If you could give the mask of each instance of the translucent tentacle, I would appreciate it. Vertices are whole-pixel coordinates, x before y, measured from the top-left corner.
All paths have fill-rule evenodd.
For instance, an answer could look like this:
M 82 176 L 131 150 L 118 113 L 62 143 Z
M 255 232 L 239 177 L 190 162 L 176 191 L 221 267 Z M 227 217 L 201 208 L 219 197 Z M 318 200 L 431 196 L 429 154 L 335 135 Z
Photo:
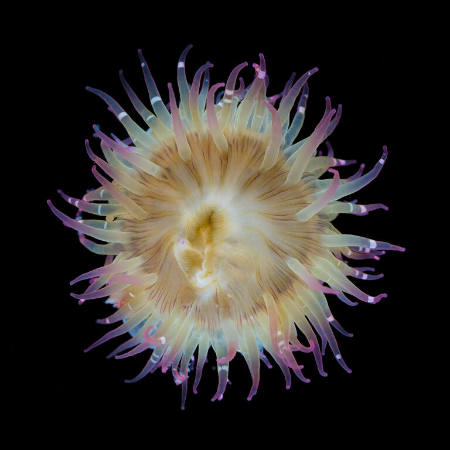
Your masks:
M 82 234 L 80 232 L 79 239 L 80 243 L 90 251 L 93 253 L 101 255 L 116 255 L 122 251 L 122 244 L 118 243 L 102 244 L 98 244 L 88 239 Z
M 114 295 L 121 291 L 125 289 L 126 286 L 123 284 L 117 284 L 113 285 L 108 285 L 103 288 L 87 293 L 86 292 L 81 294 L 71 293 L 69 294 L 74 298 L 84 301 L 105 297 Z
M 201 379 L 203 368 L 207 354 L 210 345 L 208 336 L 205 332 L 200 339 L 199 344 L 197 361 L 195 378 L 193 386 L 193 391 L 196 395 L 198 385 Z
M 352 295 L 362 301 L 369 303 L 376 303 L 387 296 L 387 294 L 381 294 L 374 297 L 366 294 L 354 285 L 337 267 L 329 261 L 323 258 L 320 258 L 320 266 L 315 267 L 316 274 L 329 278 L 329 284 L 336 288 Z
M 303 125 L 306 110 L 307 100 L 309 93 L 308 83 L 305 83 L 304 87 L 303 87 L 296 113 L 289 128 L 286 133 L 283 145 L 283 149 L 284 148 L 291 145 L 298 135 Z
M 238 119 L 237 128 L 243 129 L 247 127 L 249 118 L 256 99 L 259 93 L 260 89 L 262 89 L 264 85 L 264 80 L 266 76 L 265 67 L 265 60 L 263 54 L 260 54 L 260 63 L 258 67 L 259 69 L 256 77 L 250 87 L 247 93 L 241 102 L 238 109 Z
M 129 232 L 107 230 L 103 230 L 87 225 L 83 224 L 82 221 L 75 220 L 69 217 L 55 208 L 51 201 L 49 199 L 47 203 L 52 211 L 63 223 L 65 225 L 78 231 L 82 233 L 107 242 L 112 242 L 121 243 L 128 242 L 130 236 Z
M 139 324 L 142 320 L 141 316 L 137 315 L 137 316 L 128 320 L 118 327 L 112 330 L 96 341 L 83 351 L 87 352 L 110 340 L 123 334 L 127 332 Z
M 331 183 L 329 188 L 320 197 L 315 200 L 309 205 L 296 214 L 296 219 L 301 222 L 305 222 L 318 213 L 330 202 L 333 197 L 339 186 L 339 173 L 333 169 L 328 170 L 334 174 L 332 183 Z
M 128 307 L 129 306 L 125 307 L 121 307 L 114 312 L 114 313 L 110 315 L 105 318 L 99 319 L 96 322 L 99 324 L 109 325 L 117 322 L 122 321 L 128 317 L 129 315 L 129 309 L 127 312 Z
M 118 189 L 110 182 L 100 175 L 96 169 L 96 166 L 93 166 L 92 171 L 93 175 L 97 180 L 113 197 L 116 201 L 120 204 L 134 217 L 138 219 L 142 219 L 147 217 L 147 212 L 143 209 L 126 195 Z
M 197 71 L 194 76 L 193 82 L 189 94 L 189 105 L 194 128 L 200 130 L 204 127 L 200 118 L 199 103 L 199 91 L 201 78 L 204 72 L 214 65 L 208 62 L 200 67 Z M 172 102 L 171 104 L 171 111 L 172 109 Z
M 86 87 L 86 90 L 95 94 L 99 97 L 108 105 L 111 110 L 116 116 L 118 120 L 122 123 L 130 137 L 131 137 L 134 143 L 136 141 L 141 143 L 144 147 L 149 148 L 154 147 L 156 143 L 155 139 L 145 132 L 137 125 L 117 102 L 111 97 L 107 94 L 100 90 L 89 87 Z
M 261 357 L 255 337 L 251 329 L 250 328 L 246 328 L 243 330 L 244 334 L 243 344 L 246 351 L 246 360 L 251 374 L 252 380 L 252 385 L 249 393 L 246 400 L 250 401 L 256 393 L 258 389 L 260 377 L 260 365 L 259 361 Z M 267 358 L 265 358 L 267 362 Z
M 147 287 L 153 285 L 157 280 L 159 276 L 155 273 L 148 273 L 144 274 L 117 274 L 111 277 L 111 283 L 126 283 L 124 284 L 143 286 Z
M 289 302 L 286 306 L 291 312 L 293 316 L 295 322 L 305 336 L 312 345 L 312 349 L 314 357 L 318 371 L 321 376 L 327 376 L 327 373 L 324 371 L 321 350 L 315 333 L 311 326 L 305 317 L 305 312 L 303 308 L 301 308 L 297 302 Z M 319 333 L 323 342 L 323 347 L 325 344 L 325 334 L 319 329 L 317 329 L 318 335 Z M 303 293 L 301 292 L 297 295 L 303 297 Z
M 172 114 L 172 120 L 175 137 L 176 145 L 180 156 L 185 162 L 191 158 L 191 149 L 189 145 L 183 125 L 181 120 L 180 113 L 176 104 L 175 96 L 173 90 L 172 85 L 170 82 L 168 85 L 170 102 L 170 106 Z
M 225 357 L 216 359 L 218 364 L 223 364 L 231 361 L 235 356 L 237 352 L 238 347 L 238 343 L 233 341 L 231 341 L 230 343 L 229 341 L 228 351 Z
M 266 346 L 265 348 L 276 362 L 280 368 L 282 372 L 285 379 L 286 387 L 287 390 L 289 390 L 291 386 L 291 376 L 289 368 L 278 354 L 272 351 L 273 350 L 270 346 Z
M 160 359 L 167 347 L 167 343 L 154 349 L 151 356 L 144 367 L 139 374 L 135 377 L 131 379 L 125 380 L 125 383 L 134 383 L 140 380 L 145 377 L 149 373 L 151 373 L 160 360 Z
M 70 286 L 84 280 L 108 274 L 114 274 L 123 272 L 131 270 L 139 265 L 141 259 L 137 258 L 133 258 L 128 260 L 115 262 L 92 270 L 81 275 L 70 281 Z
M 281 128 L 281 121 L 280 116 L 278 112 L 270 103 L 265 100 L 260 101 L 263 103 L 272 115 L 272 127 L 270 144 L 266 149 L 263 161 L 261 165 L 262 169 L 268 170 L 273 167 L 276 162 L 278 158 L 282 137 Z
M 276 306 L 272 295 L 265 293 L 263 296 L 265 303 L 267 311 L 269 323 L 269 329 L 270 339 L 274 352 L 283 360 L 284 358 L 281 352 L 278 340 L 278 319 Z
M 163 373 L 167 371 L 168 367 L 172 364 L 174 359 L 178 354 L 183 347 L 192 329 L 192 325 L 189 313 L 184 319 L 171 338 L 171 348 L 164 357 L 161 362 L 161 369 Z
M 157 88 L 141 49 L 139 49 L 138 53 L 144 75 L 145 82 L 148 90 L 152 107 L 159 119 L 164 123 L 166 127 L 171 128 L 171 118 L 170 114 L 161 98 L 160 94 Z
M 310 160 L 317 148 L 324 138 L 324 134 L 329 124 L 331 119 L 335 112 L 335 109 L 331 110 L 331 106 L 329 98 L 328 96 L 326 99 L 326 108 L 322 119 L 317 126 L 314 131 L 298 151 L 294 162 L 290 168 L 286 181 L 286 185 L 293 185 L 299 182 Z
M 136 338 L 131 338 L 117 347 L 117 348 L 107 355 L 107 359 L 115 358 L 119 358 L 118 354 L 125 350 L 126 350 L 137 345 L 139 343 L 134 339 Z
M 379 209 L 390 210 L 386 205 L 378 203 L 376 204 L 361 205 L 348 202 L 333 202 L 328 205 L 322 210 L 322 214 L 329 215 L 336 215 L 344 213 L 356 215 L 361 216 L 367 215 L 371 211 Z
M 298 259 L 290 257 L 286 258 L 286 263 L 291 270 L 303 281 L 304 281 L 307 286 L 313 290 L 321 292 L 328 293 L 337 294 L 337 291 L 322 285 L 322 284 L 309 273 L 304 265 L 300 263 Z
M 95 131 L 94 136 L 99 138 L 104 141 L 118 154 L 124 159 L 135 166 L 137 170 L 141 170 L 150 175 L 157 178 L 160 176 L 161 171 L 161 167 L 144 157 L 135 152 L 132 147 L 124 147 L 120 145 L 111 139 L 97 128 L 95 128 L 96 132 Z
M 228 78 L 225 88 L 224 96 L 222 100 L 223 105 L 219 122 L 222 128 L 223 128 L 226 123 L 228 123 L 231 110 L 231 104 L 235 95 L 237 95 L 235 89 L 235 85 L 237 77 L 239 73 L 242 69 L 248 65 L 248 62 L 243 62 L 234 68 L 231 72 Z
M 112 196 L 108 193 L 107 193 L 103 187 L 100 187 L 89 191 L 84 195 L 82 200 L 85 201 L 109 201 L 113 200 Z
M 355 173 L 355 174 L 345 179 L 346 183 L 347 182 L 351 181 L 360 177 L 363 172 L 365 168 L 365 164 L 363 162 Z
M 227 151 L 228 147 L 228 143 L 219 125 L 216 113 L 214 102 L 214 94 L 219 88 L 224 86 L 224 83 L 218 83 L 211 87 L 208 93 L 207 100 L 207 116 L 208 126 L 212 136 L 214 142 L 220 151 L 223 152 Z
M 320 327 L 323 330 L 324 336 L 332 351 L 336 359 L 343 369 L 349 373 L 351 373 L 351 369 L 347 365 L 342 357 L 340 350 L 333 332 L 329 324 L 332 323 L 328 319 L 324 321 L 324 320 L 319 321 L 316 319 L 318 324 L 314 326 Z M 306 294 L 316 296 L 316 293 L 310 292 Z M 311 314 L 309 317 L 312 322 L 313 320 Z M 325 354 L 325 347 L 323 347 L 323 354 Z M 329 316 L 329 319 L 333 319 L 332 316 Z M 311 304 L 312 305 L 314 301 L 314 297 Z M 318 311 L 315 312 L 320 315 Z
M 281 119 L 281 123 L 284 124 L 285 121 L 289 119 L 289 114 L 296 99 L 302 88 L 307 81 L 312 75 L 318 71 L 317 67 L 310 70 L 300 77 L 294 85 L 289 91 L 285 98 L 283 98 L 280 104 L 279 111 Z
M 285 85 L 282 92 L 280 94 L 280 98 L 281 100 L 284 99 L 292 87 L 292 85 L 295 79 L 297 73 L 293 72 L 285 84 Z
M 404 251 L 405 249 L 399 246 L 393 245 L 389 243 L 381 241 L 376 241 L 372 239 L 362 237 L 354 235 L 346 234 L 330 234 L 328 235 L 319 235 L 322 243 L 327 247 L 360 247 L 370 249 L 389 250 L 400 251 Z
M 183 51 L 179 59 L 177 69 L 177 81 L 179 90 L 180 98 L 180 110 L 185 118 L 190 119 L 189 102 L 189 86 L 187 81 L 185 67 L 187 53 L 192 49 L 193 45 L 191 44 L 186 47 Z
M 332 133 L 338 124 L 340 120 L 342 113 L 342 106 L 343 105 L 339 104 L 335 116 L 328 127 L 325 134 L 324 139 L 325 139 L 332 134 Z
M 209 74 L 209 69 L 207 69 L 204 74 L 203 80 L 202 87 L 200 91 L 198 102 L 199 106 L 199 109 L 202 114 L 205 109 L 206 99 L 209 88 L 210 75 Z
M 65 194 L 62 190 L 56 191 L 62 196 L 65 201 L 81 210 L 81 211 L 86 212 L 100 216 L 105 216 L 113 214 L 117 214 L 121 209 L 117 204 L 105 204 L 107 203 L 100 204 L 90 203 L 77 198 L 71 197 Z
M 141 196 L 145 192 L 144 188 L 140 183 L 130 176 L 126 174 L 123 170 L 119 170 L 114 167 L 110 165 L 100 158 L 93 153 L 88 141 L 86 138 L 85 144 L 88 155 L 91 160 L 104 170 L 105 174 L 106 173 L 118 183 L 124 187 L 131 192 Z M 115 197 L 110 193 L 113 198 Z
M 284 154 L 287 159 L 285 164 L 289 167 L 293 164 L 296 158 L 296 154 L 305 143 L 307 139 L 304 139 L 284 149 Z
M 375 165 L 373 169 L 366 174 L 360 177 L 349 182 L 343 183 L 339 188 L 334 197 L 334 201 L 358 191 L 375 179 L 380 172 L 382 168 L 385 163 L 388 154 L 386 146 L 383 146 L 383 151 L 382 156 Z
M 122 70 L 119 70 L 119 76 L 120 80 L 130 100 L 134 107 L 141 117 L 145 122 L 150 123 L 155 116 L 149 111 L 139 98 L 126 80 Z
M 214 345 L 217 357 L 218 386 L 215 394 L 211 399 L 211 401 L 219 400 L 219 401 L 223 399 L 223 395 L 225 391 L 228 382 L 229 364 L 228 362 L 219 362 L 219 360 L 222 361 L 226 359 L 226 347 L 222 341 L 216 341 Z

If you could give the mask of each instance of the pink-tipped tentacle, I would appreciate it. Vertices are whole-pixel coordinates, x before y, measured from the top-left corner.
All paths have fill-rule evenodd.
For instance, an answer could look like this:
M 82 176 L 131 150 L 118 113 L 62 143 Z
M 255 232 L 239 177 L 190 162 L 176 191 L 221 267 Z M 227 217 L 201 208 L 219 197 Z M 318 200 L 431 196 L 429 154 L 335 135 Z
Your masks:
M 92 166 L 92 172 L 94 176 L 97 180 L 114 199 L 136 219 L 142 219 L 147 217 L 147 212 L 136 203 L 132 199 L 115 187 L 112 183 L 107 180 L 101 175 L 97 172 L 96 166 Z
M 129 232 L 118 231 L 112 230 L 104 230 L 91 226 L 85 224 L 80 221 L 73 219 L 69 217 L 57 209 L 49 199 L 47 202 L 52 212 L 67 226 L 74 229 L 79 232 L 107 242 L 111 242 L 120 243 L 128 242 L 130 234 Z
M 318 68 L 317 67 L 310 70 L 301 76 L 293 86 L 282 100 L 279 107 L 279 111 L 281 118 L 282 125 L 289 118 L 289 114 L 295 101 L 301 90 L 303 86 L 311 76 L 317 72 Z
M 217 120 L 216 110 L 214 102 L 214 96 L 216 92 L 219 88 L 224 86 L 224 83 L 217 83 L 211 87 L 207 95 L 207 104 L 206 108 L 207 116 L 208 127 L 211 133 L 214 142 L 218 148 L 222 152 L 226 152 L 228 148 L 228 143 L 219 125 L 218 118 Z
M 266 149 L 263 161 L 261 167 L 267 170 L 271 169 L 275 164 L 278 158 L 281 144 L 282 140 L 282 130 L 280 114 L 278 112 L 270 103 L 263 99 L 261 102 L 268 109 L 271 114 L 272 118 L 272 124 L 271 139 L 269 145 Z
M 329 172 L 333 173 L 333 179 L 330 185 L 326 191 L 318 198 L 305 208 L 296 214 L 296 219 L 301 222 L 306 222 L 319 212 L 331 201 L 337 190 L 340 182 L 339 173 L 333 169 L 329 169 Z
M 170 105 L 172 116 L 172 123 L 175 136 L 176 145 L 180 156 L 185 162 L 191 158 L 191 151 L 182 122 L 181 118 L 180 113 L 177 106 L 173 89 L 171 83 L 169 83 L 168 86 L 169 91 Z
M 322 285 L 316 278 L 311 275 L 303 264 L 296 258 L 288 257 L 286 260 L 288 267 L 310 288 L 315 291 L 332 294 L 336 294 L 339 292 L 334 289 L 332 289 Z
M 202 123 L 200 118 L 199 103 L 199 93 L 201 77 L 206 70 L 213 67 L 213 64 L 208 62 L 200 67 L 195 74 L 189 95 L 189 104 L 192 118 L 195 129 L 201 129 Z M 172 103 L 171 105 L 171 111 L 172 109 Z

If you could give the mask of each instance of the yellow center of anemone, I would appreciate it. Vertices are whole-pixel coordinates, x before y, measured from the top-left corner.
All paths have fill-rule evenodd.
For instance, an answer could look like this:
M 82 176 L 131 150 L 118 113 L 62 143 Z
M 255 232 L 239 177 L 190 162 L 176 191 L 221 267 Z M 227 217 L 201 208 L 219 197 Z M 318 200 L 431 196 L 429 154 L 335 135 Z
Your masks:
M 217 281 L 214 275 L 215 271 L 214 263 L 215 249 L 226 237 L 226 232 L 224 224 L 225 220 L 225 213 L 211 206 L 209 207 L 203 207 L 197 212 L 187 218 L 183 227 L 184 231 L 181 238 L 174 247 L 175 256 L 180 267 L 195 288 L 204 288 Z

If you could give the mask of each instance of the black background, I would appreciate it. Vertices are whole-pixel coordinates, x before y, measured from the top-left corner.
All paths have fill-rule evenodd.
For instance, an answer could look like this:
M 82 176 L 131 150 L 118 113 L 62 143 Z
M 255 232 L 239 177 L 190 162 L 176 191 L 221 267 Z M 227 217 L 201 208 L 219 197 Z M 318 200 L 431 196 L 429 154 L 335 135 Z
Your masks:
M 29 302 L 36 328 L 24 350 L 13 338 L 9 347 L 21 365 L 27 359 L 25 384 L 34 392 L 24 399 L 25 410 L 35 410 L 46 425 L 39 430 L 45 435 L 58 418 L 71 426 L 97 428 L 100 434 L 110 434 L 125 424 L 140 423 L 136 433 L 162 433 L 175 443 L 209 431 L 219 440 L 231 442 L 236 434 L 270 436 L 291 442 L 291 435 L 318 442 L 328 437 L 342 443 L 411 437 L 411 426 L 423 412 L 420 405 L 416 354 L 419 338 L 413 324 L 420 297 L 412 282 L 417 274 L 411 271 L 419 249 L 413 238 L 419 225 L 412 214 L 412 203 L 421 188 L 412 181 L 413 161 L 419 152 L 411 138 L 411 128 L 416 122 L 417 94 L 417 69 L 426 64 L 416 31 L 419 21 L 416 13 L 395 12 L 382 6 L 343 10 L 328 13 L 272 6 L 263 13 L 256 4 L 252 11 L 241 12 L 239 5 L 230 5 L 221 12 L 192 8 L 185 13 L 174 6 L 159 12 L 137 8 L 128 12 L 125 5 L 108 13 L 87 9 L 59 11 L 54 19 L 47 10 L 39 10 L 39 20 L 27 27 L 27 65 L 17 54 L 18 80 L 26 85 L 22 93 L 31 95 L 33 118 L 27 143 L 33 149 L 27 186 L 32 199 L 31 213 L 38 223 L 37 235 L 25 245 L 32 249 L 32 276 L 28 289 L 38 290 Z M 216 387 L 216 372 L 207 364 L 197 396 L 189 389 L 185 412 L 180 410 L 181 388 L 174 385 L 170 375 L 158 372 L 133 385 L 122 382 L 138 373 L 148 354 L 122 361 L 104 359 L 120 341 L 110 342 L 85 355 L 82 350 L 108 330 L 94 321 L 109 314 L 111 310 L 100 301 L 78 306 L 70 296 L 69 280 L 104 263 L 102 257 L 90 253 L 79 244 L 75 232 L 65 227 L 48 211 L 45 201 L 49 198 L 67 214 L 76 212 L 55 193 L 58 188 L 77 198 L 97 184 L 90 172 L 91 164 L 84 150 L 84 139 L 92 135 L 92 123 L 99 123 L 104 130 L 124 136 L 120 125 L 99 98 L 85 91 L 86 84 L 104 90 L 132 111 L 118 79 L 118 69 L 124 69 L 128 80 L 145 102 L 146 94 L 136 49 L 142 48 L 164 100 L 168 101 L 167 82 L 175 83 L 178 55 L 189 42 L 195 45 L 186 62 L 189 79 L 200 65 L 209 60 L 215 65 L 211 72 L 212 83 L 225 81 L 230 70 L 241 61 L 257 62 L 259 51 L 265 54 L 270 81 L 269 94 L 278 93 L 293 70 L 299 75 L 318 65 L 319 71 L 310 81 L 310 96 L 302 136 L 311 132 L 323 112 L 325 95 L 329 95 L 334 105 L 343 103 L 342 121 L 330 139 L 337 157 L 366 163 L 368 169 L 380 158 L 382 145 L 388 145 L 389 158 L 379 177 L 355 196 L 362 204 L 384 202 L 391 211 L 376 211 L 365 217 L 341 217 L 335 222 L 339 230 L 407 247 L 407 253 L 390 252 L 374 265 L 386 278 L 357 284 L 370 294 L 387 292 L 390 296 L 377 305 L 362 304 L 352 308 L 330 298 L 331 310 L 347 331 L 354 332 L 354 338 L 338 337 L 343 357 L 354 372 L 348 375 L 328 353 L 324 360 L 328 378 L 319 377 L 312 356 L 304 355 L 305 374 L 313 380 L 307 386 L 295 378 L 290 391 L 286 391 L 281 370 L 262 367 L 259 391 L 251 402 L 246 402 L 251 378 L 242 357 L 237 357 L 230 366 L 230 384 L 222 402 L 210 403 Z M 251 68 L 244 72 L 248 82 L 253 76 Z M 167 430 L 179 430 L 180 436 L 167 435 Z M 341 171 L 349 176 L 356 166 Z

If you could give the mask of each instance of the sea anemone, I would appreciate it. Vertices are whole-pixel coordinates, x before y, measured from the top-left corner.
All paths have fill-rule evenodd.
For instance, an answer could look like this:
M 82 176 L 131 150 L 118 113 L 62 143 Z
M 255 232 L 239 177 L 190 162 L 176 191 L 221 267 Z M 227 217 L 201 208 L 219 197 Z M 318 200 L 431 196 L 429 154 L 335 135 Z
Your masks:
M 209 86 L 210 62 L 200 67 L 189 85 L 186 77 L 185 63 L 189 45 L 179 58 L 177 74 L 179 102 L 172 86 L 168 84 L 169 104 L 164 103 L 141 51 L 139 56 L 153 111 L 142 103 L 120 72 L 120 79 L 134 107 L 146 126 L 139 126 L 115 100 L 101 90 L 86 88 L 103 99 L 130 135 L 125 139 L 103 133 L 98 126 L 93 126 L 104 158 L 95 155 L 86 139 L 87 152 L 94 165 L 92 172 L 101 186 L 78 199 L 59 192 L 68 203 L 78 208 L 75 220 L 61 212 L 48 200 L 51 210 L 65 225 L 77 230 L 81 244 L 96 254 L 107 255 L 105 264 L 74 279 L 71 284 L 90 279 L 90 284 L 82 294 L 70 294 L 81 302 L 105 297 L 117 310 L 99 323 L 120 324 L 90 346 L 87 351 L 111 339 L 128 333 L 130 337 L 108 356 L 120 359 L 151 350 L 148 361 L 140 373 L 129 382 L 137 381 L 160 368 L 165 373 L 170 367 L 175 383 L 182 385 L 182 405 L 184 409 L 190 372 L 195 368 L 193 391 L 197 390 L 208 351 L 212 346 L 217 360 L 218 388 L 212 400 L 222 400 L 228 381 L 229 364 L 239 352 L 248 364 L 252 380 L 248 401 L 257 393 L 260 376 L 260 361 L 271 367 L 267 354 L 279 365 L 290 388 L 292 371 L 302 382 L 309 382 L 302 372 L 299 353 L 313 353 L 319 374 L 325 376 L 322 359 L 328 344 L 341 367 L 350 372 L 340 352 L 332 328 L 348 336 L 330 311 L 325 294 L 331 294 L 350 306 L 356 304 L 346 294 L 366 303 L 376 303 L 387 294 L 366 295 L 348 277 L 366 280 L 377 279 L 383 275 L 368 274 L 374 269 L 349 266 L 346 259 L 377 259 L 388 250 L 404 251 L 401 247 L 351 234 L 341 234 L 331 223 L 338 214 L 366 215 L 371 210 L 388 208 L 381 204 L 364 205 L 339 200 L 358 191 L 373 180 L 386 162 L 387 148 L 383 147 L 382 156 L 371 170 L 364 174 L 363 164 L 352 177 L 341 179 L 336 168 L 356 162 L 335 158 L 328 139 L 341 117 L 341 104 L 334 110 L 327 96 L 323 116 L 311 135 L 296 141 L 303 123 L 308 94 L 308 81 L 318 68 L 308 71 L 296 81 L 291 77 L 280 94 L 267 97 L 268 80 L 264 56 L 260 54 L 253 81 L 246 87 L 243 78 L 236 88 L 237 77 L 247 63 L 240 64 L 232 70 L 226 82 Z M 105 218 L 101 220 L 82 217 L 83 212 Z M 327 157 L 318 147 L 326 144 Z M 295 113 L 291 112 L 298 97 Z

